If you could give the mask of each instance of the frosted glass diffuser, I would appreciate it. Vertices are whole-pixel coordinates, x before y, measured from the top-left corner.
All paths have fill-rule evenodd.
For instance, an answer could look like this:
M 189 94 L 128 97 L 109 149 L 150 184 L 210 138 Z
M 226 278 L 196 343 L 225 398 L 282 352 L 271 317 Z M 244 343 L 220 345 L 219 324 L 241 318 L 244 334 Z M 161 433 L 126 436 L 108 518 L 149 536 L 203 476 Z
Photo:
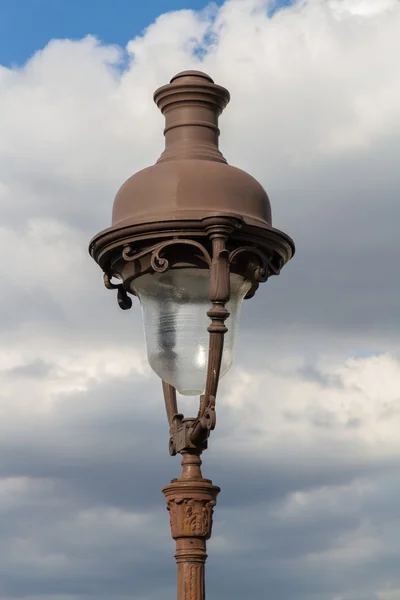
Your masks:
M 209 338 L 208 327 L 211 321 L 206 312 L 212 307 L 209 298 L 209 283 L 210 273 L 208 269 L 183 268 L 169 270 L 162 273 L 148 273 L 134 279 L 133 287 L 140 300 L 143 314 L 145 335 L 148 359 L 151 367 L 159 377 L 176 388 L 179 393 L 187 396 L 203 394 L 205 388 L 207 373 Z M 226 306 L 230 314 L 225 323 L 229 331 L 225 334 L 221 370 L 222 377 L 232 365 L 240 310 L 243 299 L 251 287 L 251 283 L 240 275 L 230 274 L 231 291 L 230 300 Z

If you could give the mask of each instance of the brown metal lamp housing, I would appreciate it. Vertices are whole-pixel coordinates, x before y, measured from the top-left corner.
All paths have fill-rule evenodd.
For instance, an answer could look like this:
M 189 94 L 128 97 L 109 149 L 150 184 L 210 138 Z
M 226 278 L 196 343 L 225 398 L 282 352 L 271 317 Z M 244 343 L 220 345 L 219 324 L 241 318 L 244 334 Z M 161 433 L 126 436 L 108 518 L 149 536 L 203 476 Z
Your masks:
M 238 274 L 250 282 L 246 298 L 252 297 L 260 284 L 278 273 L 294 252 L 294 244 L 287 235 L 272 227 L 270 202 L 264 188 L 250 175 L 228 164 L 218 148 L 218 118 L 229 101 L 229 92 L 215 83 L 207 74 L 196 71 L 178 73 L 169 83 L 155 91 L 154 100 L 165 116 L 165 150 L 156 164 L 133 175 L 122 186 L 115 197 L 111 227 L 96 235 L 90 243 L 90 254 L 103 270 L 106 288 L 117 290 L 118 302 L 123 310 L 132 306 L 130 294 L 136 295 L 135 280 L 144 274 L 158 273 L 187 268 L 209 271 L 209 347 L 206 386 L 196 418 L 184 418 L 178 410 L 175 387 L 163 380 L 163 389 L 170 430 L 170 454 L 183 454 L 183 472 L 180 480 L 175 480 L 164 490 L 171 516 L 172 533 L 177 542 L 178 580 L 178 599 L 196 600 L 204 598 L 205 541 L 211 534 L 211 515 L 218 489 L 200 475 L 200 453 L 206 448 L 210 431 L 215 427 L 215 401 L 220 374 L 228 312 L 226 306 L 230 298 L 230 273 Z M 112 278 L 118 278 L 119 284 L 112 283 Z M 192 592 L 187 589 L 194 580 Z M 198 574 L 192 577 L 192 568 Z

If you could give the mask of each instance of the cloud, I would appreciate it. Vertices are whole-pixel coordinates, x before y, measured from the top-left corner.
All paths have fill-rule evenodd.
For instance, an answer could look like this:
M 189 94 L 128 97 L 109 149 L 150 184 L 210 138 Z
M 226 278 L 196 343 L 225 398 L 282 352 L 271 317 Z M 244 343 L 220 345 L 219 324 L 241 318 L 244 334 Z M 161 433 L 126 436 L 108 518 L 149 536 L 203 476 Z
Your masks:
M 204 473 L 221 486 L 210 549 L 209 590 L 218 597 L 265 599 L 265 590 L 278 599 L 323 600 L 397 600 L 400 588 L 398 498 L 400 381 L 399 320 L 400 289 L 397 275 L 399 203 L 400 83 L 398 72 L 400 5 L 393 0 L 301 0 L 274 12 L 273 3 L 262 0 L 227 0 L 220 8 L 211 6 L 201 13 L 188 10 L 164 14 L 124 48 L 102 45 L 93 35 L 77 41 L 53 40 L 19 69 L 0 68 L 0 237 L 2 294 L 0 300 L 0 528 L 0 599 L 79 600 L 106 597 L 141 600 L 174 596 L 175 579 L 167 516 L 159 488 L 179 472 L 178 462 L 167 455 L 168 435 L 159 383 L 146 363 L 139 305 L 126 314 L 117 309 L 114 293 L 102 287 L 101 274 L 86 252 L 90 236 L 110 223 L 113 195 L 127 176 L 155 161 L 162 150 L 163 118 L 152 102 L 152 92 L 183 68 L 201 68 L 231 91 L 232 101 L 221 118 L 221 147 L 229 162 L 248 170 L 262 182 L 271 197 L 275 225 L 287 231 L 297 242 L 296 258 L 244 305 L 236 364 L 221 384 L 217 427 L 204 460 Z M 186 415 L 197 413 L 196 400 L 180 399 Z

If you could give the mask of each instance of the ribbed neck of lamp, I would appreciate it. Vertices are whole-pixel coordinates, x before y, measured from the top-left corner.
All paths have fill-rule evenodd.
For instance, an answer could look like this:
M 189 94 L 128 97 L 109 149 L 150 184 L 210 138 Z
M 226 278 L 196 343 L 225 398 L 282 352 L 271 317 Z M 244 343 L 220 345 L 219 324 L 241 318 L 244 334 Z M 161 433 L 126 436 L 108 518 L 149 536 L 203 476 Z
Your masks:
M 154 100 L 165 117 L 165 149 L 158 162 L 181 159 L 195 159 L 208 160 L 227 163 L 218 147 L 219 132 L 218 123 L 218 118 L 230 99 L 229 92 L 224 88 L 215 84 L 209 76 L 199 71 L 185 71 L 172 78 L 170 83 L 158 89 L 154 95 Z

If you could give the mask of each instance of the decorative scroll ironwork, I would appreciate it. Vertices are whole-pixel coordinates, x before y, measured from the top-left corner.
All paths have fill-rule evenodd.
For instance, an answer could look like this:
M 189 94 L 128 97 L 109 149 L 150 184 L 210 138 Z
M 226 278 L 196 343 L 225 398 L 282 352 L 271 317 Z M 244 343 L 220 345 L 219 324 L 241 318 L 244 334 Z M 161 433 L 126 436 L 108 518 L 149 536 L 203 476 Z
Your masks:
M 167 271 L 170 266 L 168 259 L 159 254 L 166 248 L 178 245 L 190 246 L 199 250 L 204 258 L 208 266 L 211 267 L 211 259 L 210 255 L 204 246 L 195 240 L 174 238 L 176 239 L 161 242 L 146 248 L 134 254 L 131 246 L 127 245 L 122 249 L 122 258 L 127 262 L 136 261 L 150 254 L 151 255 L 150 262 L 151 268 L 156 272 L 161 273 Z M 121 309 L 126 310 L 130 309 L 132 305 L 132 300 L 125 289 L 123 284 L 112 284 L 110 274 L 104 273 L 104 283 L 107 289 L 117 289 L 117 302 Z
M 104 273 L 103 278 L 105 287 L 108 289 L 117 289 L 117 300 L 119 307 L 123 310 L 129 310 L 132 306 L 132 300 L 129 296 L 123 285 L 124 284 L 113 284 L 111 281 L 111 277 L 106 273 Z
M 237 248 L 228 253 L 226 248 L 219 248 L 219 256 L 212 259 L 206 248 L 199 242 L 189 239 L 176 239 L 161 242 L 145 248 L 135 253 L 130 245 L 126 245 L 122 251 L 122 258 L 127 262 L 134 262 L 150 254 L 150 265 L 154 272 L 161 273 L 167 271 L 170 267 L 170 261 L 164 256 L 160 254 L 167 248 L 179 245 L 190 246 L 199 250 L 211 270 L 212 270 L 213 261 L 219 263 L 218 274 L 225 279 L 229 274 L 229 265 L 233 263 L 238 256 L 245 253 L 255 255 L 259 260 L 259 265 L 255 268 L 253 276 L 256 283 L 266 282 L 271 271 L 277 276 L 280 270 L 273 264 L 272 259 L 267 257 L 261 250 L 254 246 L 245 246 Z M 104 274 L 104 280 L 105 286 L 109 289 L 117 289 L 117 301 L 121 309 L 126 310 L 132 307 L 132 301 L 124 287 L 123 284 L 112 284 L 110 274 Z M 222 320 L 221 302 L 218 302 L 211 310 L 209 315 L 214 324 L 218 322 L 220 327 L 224 327 Z M 221 269 L 221 262 L 228 263 Z M 210 285 L 213 285 L 213 276 L 211 275 Z M 214 286 L 218 285 L 218 281 L 214 281 Z M 226 273 L 222 273 L 223 268 Z M 217 317 L 218 310 L 220 314 Z
M 266 256 L 264 252 L 257 248 L 253 246 L 245 246 L 234 249 L 229 255 L 229 265 L 241 254 L 247 253 L 252 254 L 258 257 L 260 261 L 259 266 L 255 269 L 254 274 L 254 278 L 257 283 L 265 282 L 268 278 L 269 274 L 269 270 L 273 271 L 275 275 L 279 274 L 279 270 L 272 264 L 271 259 Z
M 211 258 L 209 254 L 202 244 L 194 240 L 177 238 L 175 239 L 161 242 L 136 253 L 132 253 L 132 249 L 129 245 L 124 248 L 122 252 L 122 257 L 128 262 L 137 260 L 151 253 L 151 266 L 155 272 L 165 272 L 169 267 L 169 262 L 165 257 L 161 257 L 160 254 L 165 248 L 178 245 L 183 245 L 195 247 L 200 251 L 209 266 L 211 266 Z

